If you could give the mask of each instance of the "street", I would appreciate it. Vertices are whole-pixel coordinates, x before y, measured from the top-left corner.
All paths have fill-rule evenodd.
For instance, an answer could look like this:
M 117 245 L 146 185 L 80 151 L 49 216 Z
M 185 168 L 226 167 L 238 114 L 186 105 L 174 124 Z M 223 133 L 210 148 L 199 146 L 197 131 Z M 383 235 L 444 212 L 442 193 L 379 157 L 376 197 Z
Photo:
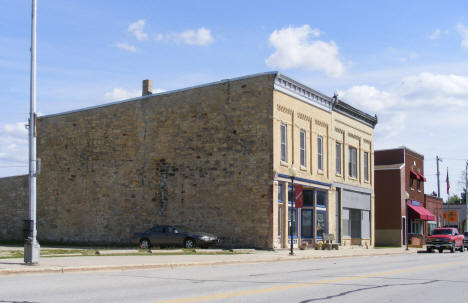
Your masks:
M 468 295 L 468 253 L 431 253 L 421 253 L 410 255 L 376 256 L 345 258 L 330 258 L 319 260 L 209 266 L 176 267 L 153 270 L 144 270 L 55 274 L 39 274 L 0 276 L 0 302 L 174 302 L 321 302 L 392 302 L 444 302 L 448 299 L 457 302 L 465 302 Z

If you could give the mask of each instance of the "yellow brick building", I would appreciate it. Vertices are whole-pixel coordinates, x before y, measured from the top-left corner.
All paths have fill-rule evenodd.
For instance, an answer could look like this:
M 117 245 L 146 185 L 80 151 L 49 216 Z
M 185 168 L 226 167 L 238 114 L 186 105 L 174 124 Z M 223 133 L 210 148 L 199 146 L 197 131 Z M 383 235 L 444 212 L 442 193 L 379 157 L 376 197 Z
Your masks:
M 325 235 L 333 235 L 334 241 L 346 246 L 359 245 L 370 247 L 374 245 L 373 149 L 373 129 L 378 119 L 352 107 L 335 97 L 331 98 L 317 92 L 279 73 L 275 79 L 273 98 L 273 168 L 275 173 L 273 198 L 274 236 L 276 248 L 284 248 L 289 246 L 292 232 L 294 245 L 314 244 L 324 240 Z M 294 183 L 302 186 L 304 206 L 300 209 L 293 208 L 292 200 L 292 181 L 289 171 L 293 165 L 297 171 Z

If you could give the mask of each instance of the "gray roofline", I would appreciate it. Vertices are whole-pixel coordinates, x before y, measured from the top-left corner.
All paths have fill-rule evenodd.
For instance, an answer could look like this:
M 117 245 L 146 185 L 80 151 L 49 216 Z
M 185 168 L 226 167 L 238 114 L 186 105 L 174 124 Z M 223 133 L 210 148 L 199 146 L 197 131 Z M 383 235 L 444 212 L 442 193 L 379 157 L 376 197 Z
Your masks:
M 78 109 L 52 114 L 41 116 L 39 118 L 46 118 L 70 114 L 99 108 L 121 104 L 129 102 L 137 101 L 152 97 L 181 92 L 193 89 L 201 88 L 224 83 L 258 77 L 268 75 L 274 75 L 273 88 L 290 95 L 309 104 L 328 111 L 336 110 L 336 105 L 333 101 L 333 99 L 301 83 L 296 81 L 291 78 L 276 71 L 269 71 L 271 72 L 266 72 L 249 75 L 202 84 L 179 89 L 126 99 Z M 338 100 L 337 104 L 342 107 L 336 111 L 343 113 L 351 118 L 375 128 L 375 123 L 377 123 L 377 118 L 363 112 L 340 100 Z
M 265 75 L 276 75 L 280 73 L 276 71 L 271 71 L 267 72 L 260 73 L 228 79 L 225 79 L 218 81 L 197 85 L 179 89 L 157 93 L 123 100 L 101 104 L 99 105 L 82 108 L 58 113 L 41 116 L 38 118 L 47 118 L 57 116 L 70 114 L 99 108 L 115 105 L 121 104 L 134 101 L 142 100 L 154 96 L 158 96 L 180 92 L 215 85 L 233 81 L 242 80 L 246 79 L 253 78 Z

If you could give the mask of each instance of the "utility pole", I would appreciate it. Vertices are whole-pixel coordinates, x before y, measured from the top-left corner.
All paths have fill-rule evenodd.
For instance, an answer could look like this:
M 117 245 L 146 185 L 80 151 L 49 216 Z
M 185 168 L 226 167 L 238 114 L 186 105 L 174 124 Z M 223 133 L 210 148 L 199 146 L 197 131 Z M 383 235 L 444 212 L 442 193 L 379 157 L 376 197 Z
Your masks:
M 437 191 L 439 199 L 440 197 L 440 180 L 439 176 L 440 178 L 439 165 L 439 161 L 443 162 L 442 161 L 442 159 L 437 156 L 436 155 L 437 171 Z
M 30 104 L 29 129 L 29 215 L 28 220 L 25 220 L 24 233 L 25 242 L 24 249 L 24 262 L 27 264 L 36 264 L 39 262 L 40 252 L 40 247 L 36 238 L 37 234 L 36 225 L 36 180 L 37 170 L 36 147 L 36 124 L 37 120 L 36 109 L 36 13 L 37 11 L 36 0 L 32 0 L 32 11 L 31 34 L 31 67 L 30 74 Z
M 465 232 L 468 231 L 468 194 L 468 160 L 466 161 L 465 174 L 465 202 L 466 210 L 465 227 Z

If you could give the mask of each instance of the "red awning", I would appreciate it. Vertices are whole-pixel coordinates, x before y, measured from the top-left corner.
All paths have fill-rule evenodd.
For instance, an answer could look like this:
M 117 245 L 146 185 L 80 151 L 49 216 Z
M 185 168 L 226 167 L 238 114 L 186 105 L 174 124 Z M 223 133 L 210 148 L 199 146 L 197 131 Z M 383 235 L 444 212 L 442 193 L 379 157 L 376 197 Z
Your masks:
M 422 220 L 431 221 L 435 221 L 435 216 L 429 211 L 423 207 L 421 206 L 419 206 L 408 204 L 408 207 L 412 210 L 413 210 L 416 217 Z
M 426 182 L 426 178 L 421 174 L 418 174 L 422 181 L 425 182 Z
M 422 179 L 421 178 L 419 174 L 412 170 L 410 170 L 410 174 L 414 176 L 413 177 L 417 179 L 418 180 Z

